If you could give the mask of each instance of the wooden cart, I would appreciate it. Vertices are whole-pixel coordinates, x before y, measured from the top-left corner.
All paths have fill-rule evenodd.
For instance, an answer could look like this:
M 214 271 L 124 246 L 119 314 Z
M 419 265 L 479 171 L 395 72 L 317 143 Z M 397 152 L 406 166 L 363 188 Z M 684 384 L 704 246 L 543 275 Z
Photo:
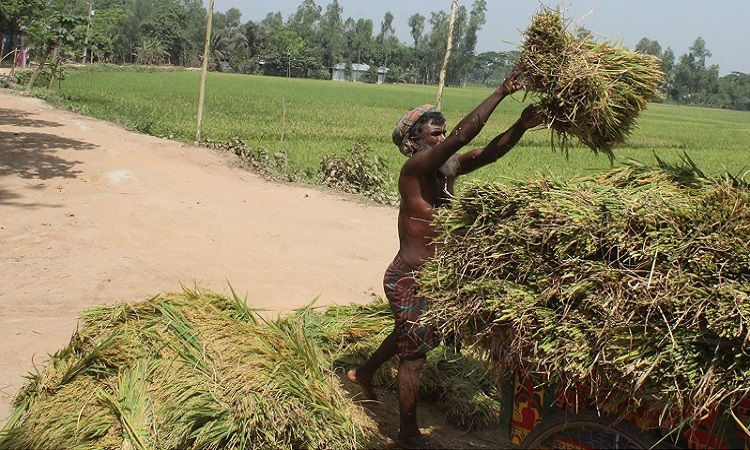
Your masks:
M 592 407 L 583 389 L 577 392 L 570 389 L 566 391 L 540 388 L 531 379 L 522 379 L 518 372 L 508 384 L 512 386 L 512 392 L 508 392 L 512 414 L 509 429 L 511 443 L 521 448 L 538 449 L 543 448 L 566 449 L 632 449 L 655 448 L 724 449 L 750 449 L 750 436 L 743 424 L 750 423 L 750 400 L 741 401 L 731 412 L 722 407 L 708 415 L 693 426 L 681 432 L 680 436 L 673 436 L 675 427 L 670 427 L 670 420 L 646 415 L 643 408 L 621 419 L 600 414 Z

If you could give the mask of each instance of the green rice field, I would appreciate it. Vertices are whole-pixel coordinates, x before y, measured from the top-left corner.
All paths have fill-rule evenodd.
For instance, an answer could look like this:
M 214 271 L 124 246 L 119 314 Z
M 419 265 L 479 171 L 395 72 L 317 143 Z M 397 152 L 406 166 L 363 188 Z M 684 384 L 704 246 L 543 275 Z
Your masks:
M 404 159 L 389 138 L 395 123 L 404 112 L 420 104 L 436 102 L 437 86 L 397 84 L 380 85 L 216 73 L 209 73 L 207 79 L 202 132 L 202 138 L 224 143 L 237 137 L 251 147 L 286 151 L 291 170 L 304 171 L 312 181 L 324 156 L 342 155 L 358 143 L 364 143 L 376 154 L 384 158 L 395 175 Z M 60 86 L 63 104 L 88 115 L 118 123 L 134 130 L 186 142 L 195 140 L 200 73 L 196 71 L 138 72 L 113 70 L 71 72 Z M 713 175 L 742 175 L 750 169 L 750 113 L 650 103 L 638 121 L 638 127 L 625 145 L 615 148 L 615 167 L 631 160 L 654 164 L 656 156 L 670 162 L 679 162 L 685 153 L 704 171 Z M 483 180 L 524 179 L 548 174 L 564 177 L 584 176 L 611 168 L 608 157 L 579 145 L 565 153 L 551 149 L 551 131 L 540 129 L 528 132 L 516 148 L 497 163 L 470 175 Z M 447 118 L 449 128 L 491 93 L 491 89 L 475 87 L 457 88 L 447 87 L 443 94 L 442 109 Z M 477 146 L 484 145 L 514 122 L 530 99 L 520 92 L 502 102 L 482 132 L 474 141 Z

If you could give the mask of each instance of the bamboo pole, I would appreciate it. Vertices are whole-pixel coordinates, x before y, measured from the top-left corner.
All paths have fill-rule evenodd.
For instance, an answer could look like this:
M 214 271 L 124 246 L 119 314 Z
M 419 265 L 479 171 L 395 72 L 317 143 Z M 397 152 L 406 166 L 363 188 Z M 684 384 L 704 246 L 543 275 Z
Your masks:
M 453 0 L 452 2 L 447 41 L 447 47 L 439 78 L 439 84 L 437 100 L 437 107 L 440 111 L 442 100 L 442 95 L 445 82 L 445 78 L 452 47 L 452 41 L 455 17 L 458 4 L 458 0 Z
M 92 6 L 93 8 L 93 2 L 87 2 L 89 7 L 87 21 L 87 25 L 84 45 L 84 49 L 82 63 L 86 64 L 87 55 L 89 50 L 88 46 L 89 42 L 91 19 L 93 11 Z
M 207 71 L 211 32 L 212 16 L 215 0 L 210 0 L 207 19 L 205 40 L 204 45 L 203 59 L 201 79 L 199 97 L 197 117 L 197 126 L 195 142 L 196 144 L 200 143 L 201 137 L 201 130 L 203 109 Z

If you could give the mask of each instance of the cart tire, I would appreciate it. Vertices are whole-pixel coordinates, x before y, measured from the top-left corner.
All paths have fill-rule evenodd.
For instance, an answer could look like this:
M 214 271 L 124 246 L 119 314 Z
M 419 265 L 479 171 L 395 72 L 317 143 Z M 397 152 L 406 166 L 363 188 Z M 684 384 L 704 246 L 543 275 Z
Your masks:
M 640 430 L 629 422 L 622 421 L 614 425 L 606 416 L 600 416 L 591 412 L 576 413 L 560 411 L 544 418 L 529 434 L 521 444 L 521 448 L 528 449 L 538 449 L 547 448 L 552 449 L 569 448 L 614 449 L 648 449 L 657 446 L 657 440 L 645 431 Z

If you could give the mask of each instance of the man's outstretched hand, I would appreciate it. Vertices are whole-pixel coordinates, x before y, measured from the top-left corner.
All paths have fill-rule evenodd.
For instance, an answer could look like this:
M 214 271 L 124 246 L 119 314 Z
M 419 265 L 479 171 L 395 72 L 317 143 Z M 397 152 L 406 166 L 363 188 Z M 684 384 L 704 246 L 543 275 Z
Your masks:
M 520 120 L 526 129 L 530 129 L 539 126 L 545 122 L 545 116 L 541 110 L 537 105 L 529 105 L 522 112 Z
M 508 75 L 500 87 L 500 89 L 505 95 L 509 95 L 519 90 L 525 89 L 528 87 L 528 83 L 521 80 L 521 72 L 516 66 L 513 71 Z

